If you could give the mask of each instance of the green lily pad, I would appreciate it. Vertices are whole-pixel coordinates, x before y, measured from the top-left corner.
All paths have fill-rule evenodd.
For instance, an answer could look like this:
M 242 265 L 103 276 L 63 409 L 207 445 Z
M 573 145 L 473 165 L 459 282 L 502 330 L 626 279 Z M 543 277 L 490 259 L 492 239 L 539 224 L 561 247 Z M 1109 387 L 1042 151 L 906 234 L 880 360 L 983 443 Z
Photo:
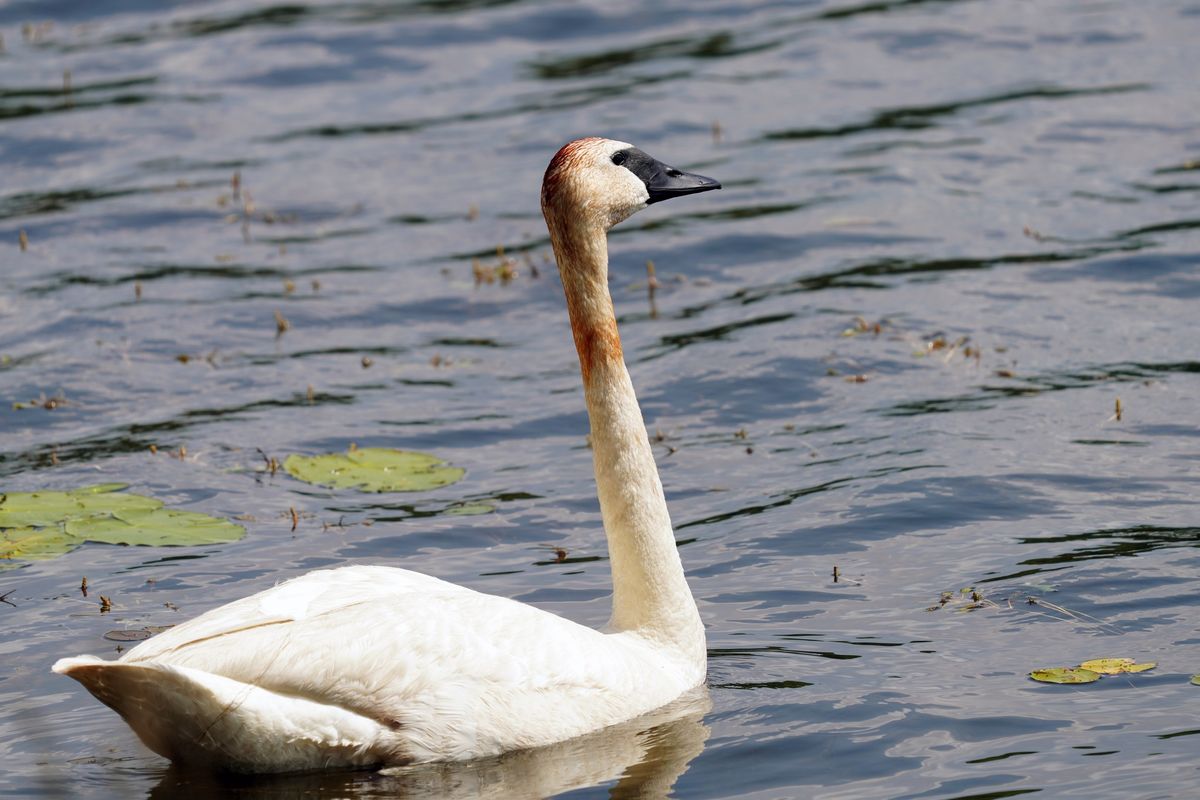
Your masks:
M 124 545 L 160 546 L 216 544 L 239 540 L 244 534 L 244 528 L 226 520 L 199 513 L 162 508 L 150 509 L 134 509 L 111 515 L 94 515 L 68 520 L 65 525 L 66 532 L 91 542 Z
M 0 530 L 0 559 L 43 560 L 57 557 L 78 547 L 83 541 L 56 527 L 50 528 L 21 527 Z
M 486 514 L 495 511 L 495 507 L 490 504 L 477 502 L 475 503 L 465 503 L 458 505 L 450 506 L 440 513 L 444 515 L 455 516 L 469 516 Z
M 10 492 L 0 497 L 0 528 L 11 528 L 28 526 L 45 527 L 61 523 L 70 518 L 96 514 L 110 514 L 134 509 L 149 510 L 162 507 L 163 503 L 155 499 L 139 495 L 121 493 L 117 490 L 126 488 L 126 484 L 103 484 L 67 491 Z
M 438 457 L 431 454 L 387 448 L 350 449 L 347 453 L 312 456 L 289 455 L 284 463 L 284 469 L 295 478 L 309 483 L 335 488 L 350 488 L 366 492 L 424 491 L 453 484 L 465 475 L 464 469 L 448 465 Z
M 1036 681 L 1060 684 L 1076 684 L 1093 682 L 1100 679 L 1101 674 L 1092 670 L 1078 667 L 1071 668 L 1051 668 L 1032 671 L 1029 676 Z
M 246 533 L 241 526 L 204 514 L 164 508 L 161 500 L 123 492 L 126 484 L 108 483 L 66 491 L 12 492 L 0 496 L 0 565 L 8 566 L 12 560 L 36 560 L 56 557 L 76 548 L 85 541 L 115 544 L 160 546 L 216 544 L 240 539 Z

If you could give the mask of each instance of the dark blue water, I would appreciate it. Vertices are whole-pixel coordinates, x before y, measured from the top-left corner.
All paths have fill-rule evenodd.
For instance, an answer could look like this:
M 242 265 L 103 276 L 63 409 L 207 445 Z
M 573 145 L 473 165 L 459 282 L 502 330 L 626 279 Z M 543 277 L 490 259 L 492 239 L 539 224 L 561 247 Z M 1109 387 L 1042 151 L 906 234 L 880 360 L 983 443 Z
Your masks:
M 1054 1 L 589 3 L 480 0 L 288 3 L 32 0 L 0 4 L 0 488 L 21 491 L 119 480 L 180 507 L 243 519 L 249 535 L 231 546 L 165 549 L 86 546 L 62 558 L 0 570 L 0 752 L 2 797 L 373 796 L 860 798 L 1193 797 L 1198 782 L 1200 686 L 1200 502 L 1200 83 L 1200 4 Z M 214 785 L 170 772 L 113 714 L 48 667 L 60 655 L 116 655 L 108 630 L 170 624 L 313 568 L 350 563 L 402 565 L 602 625 L 609 585 L 575 356 L 538 206 L 540 175 L 557 146 L 579 135 L 607 135 L 723 181 L 725 190 L 646 211 L 613 231 L 612 282 L 629 363 L 655 445 L 685 563 L 710 634 L 709 697 L 690 711 L 548 753 L 388 776 L 354 773 Z M 469 470 L 463 482 L 426 494 L 377 496 L 319 490 L 263 469 L 264 457 L 344 449 L 349 443 L 430 450 Z M 1076 688 L 1036 685 L 1025 673 L 1102 655 L 1158 661 L 1156 670 Z M 472 266 L 494 267 L 499 245 L 518 271 L 515 280 L 477 283 Z M 661 280 L 653 315 L 645 288 L 647 259 Z M 488 515 L 445 514 L 466 502 L 495 507 Z M 52 398 L 55 409 L 12 406 Z

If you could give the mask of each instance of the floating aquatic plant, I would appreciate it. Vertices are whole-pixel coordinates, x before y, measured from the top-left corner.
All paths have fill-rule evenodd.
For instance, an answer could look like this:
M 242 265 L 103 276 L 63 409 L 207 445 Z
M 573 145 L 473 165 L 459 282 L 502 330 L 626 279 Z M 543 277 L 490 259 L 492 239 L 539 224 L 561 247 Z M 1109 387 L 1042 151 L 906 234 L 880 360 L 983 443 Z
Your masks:
M 346 453 L 311 456 L 291 455 L 284 461 L 284 469 L 295 478 L 309 483 L 335 488 L 349 488 L 367 492 L 423 491 L 453 484 L 465 475 L 465 469 L 451 466 L 432 454 L 388 448 L 350 448 Z
M 1036 670 L 1029 673 L 1030 677 L 1041 682 L 1064 684 L 1090 683 L 1100 679 L 1101 674 L 1095 671 L 1078 667 L 1069 667 L 1065 668 L 1051 668 Z
M 1101 658 L 1083 662 L 1079 667 L 1103 674 L 1135 673 L 1148 670 L 1157 666 L 1156 662 L 1136 663 L 1134 659 L 1128 658 Z
M 1110 657 L 1088 660 L 1076 667 L 1052 668 L 1036 670 L 1028 674 L 1030 678 L 1042 682 L 1064 684 L 1074 684 L 1095 682 L 1105 675 L 1142 672 L 1157 667 L 1156 662 L 1136 663 L 1134 659 L 1121 657 Z
M 67 553 L 87 541 L 123 545 L 170 546 L 213 544 L 237 540 L 245 534 L 244 528 L 226 520 L 199 513 L 165 508 L 161 500 L 124 492 L 126 484 L 108 483 L 66 491 L 12 492 L 0 495 L 0 567 L 12 565 L 6 562 L 51 559 Z

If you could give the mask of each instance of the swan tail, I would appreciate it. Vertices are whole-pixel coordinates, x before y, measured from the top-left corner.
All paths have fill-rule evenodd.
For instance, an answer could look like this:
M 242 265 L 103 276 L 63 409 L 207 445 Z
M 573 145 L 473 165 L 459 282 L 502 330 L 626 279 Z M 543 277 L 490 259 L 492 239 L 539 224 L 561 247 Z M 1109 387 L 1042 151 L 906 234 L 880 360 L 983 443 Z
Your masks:
M 81 683 L 89 692 L 120 715 L 149 749 L 179 764 L 236 772 L 278 772 L 403 762 L 394 733 L 377 722 L 346 709 L 272 691 L 201 670 L 155 662 L 110 662 L 91 656 L 58 659 L 52 669 Z

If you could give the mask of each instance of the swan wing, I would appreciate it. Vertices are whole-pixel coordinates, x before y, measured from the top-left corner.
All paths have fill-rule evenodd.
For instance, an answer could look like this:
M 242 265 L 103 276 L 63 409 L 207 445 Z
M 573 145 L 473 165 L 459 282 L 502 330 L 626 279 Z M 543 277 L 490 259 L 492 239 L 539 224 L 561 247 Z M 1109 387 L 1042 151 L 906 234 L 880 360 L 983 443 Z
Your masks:
M 290 713 L 285 706 L 299 700 L 373 721 L 384 736 L 401 741 L 387 749 L 413 761 L 471 758 L 559 741 L 630 718 L 660 706 L 696 682 L 635 635 L 601 633 L 514 600 L 483 594 L 413 572 L 380 567 L 352 567 L 312 573 L 207 613 L 136 647 L 120 660 L 122 664 L 163 666 L 217 676 L 278 698 L 280 713 Z

